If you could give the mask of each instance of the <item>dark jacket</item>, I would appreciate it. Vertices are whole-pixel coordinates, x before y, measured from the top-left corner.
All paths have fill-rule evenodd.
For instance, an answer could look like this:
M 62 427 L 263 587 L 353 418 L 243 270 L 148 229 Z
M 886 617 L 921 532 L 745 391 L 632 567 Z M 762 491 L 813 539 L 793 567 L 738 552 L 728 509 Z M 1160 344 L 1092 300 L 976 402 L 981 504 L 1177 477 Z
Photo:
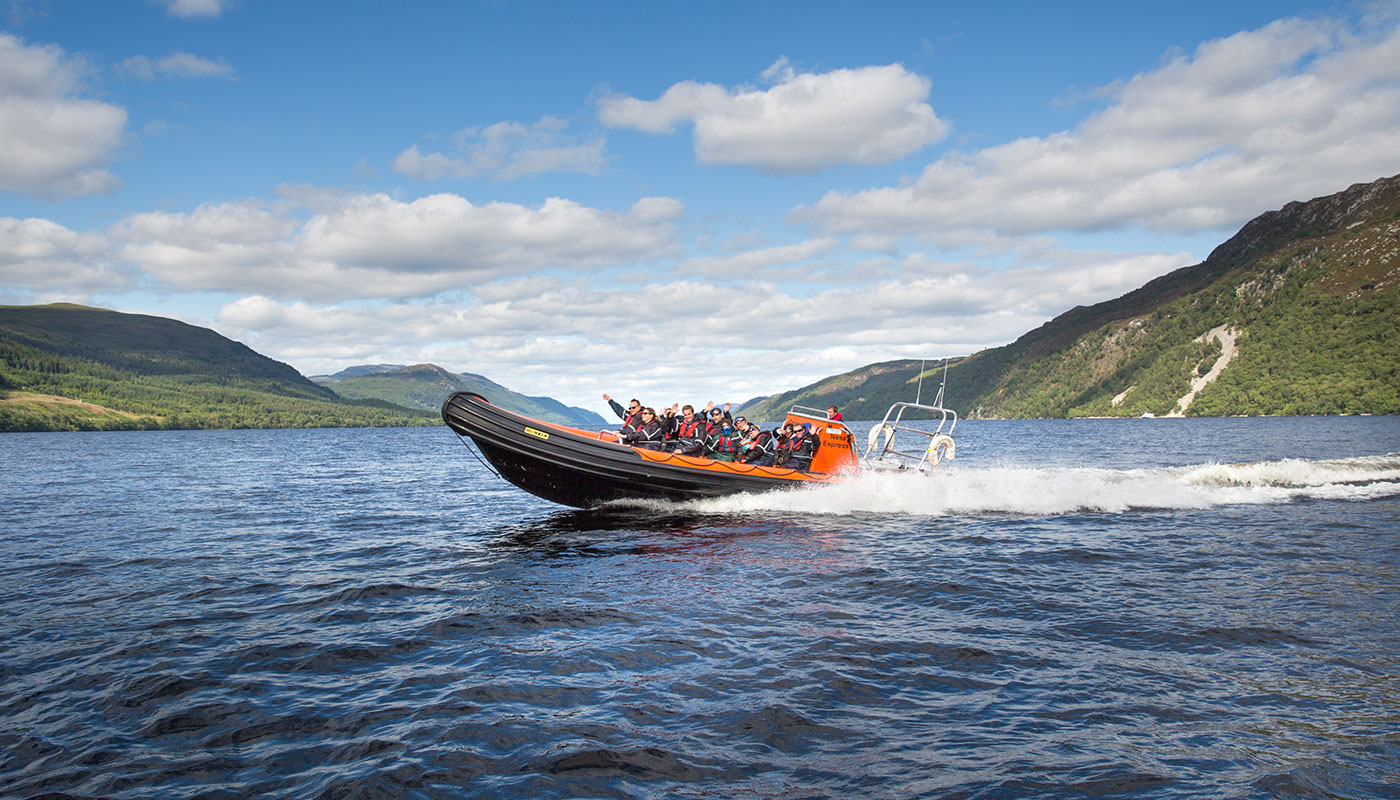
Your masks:
M 748 449 L 742 453 L 739 460 L 744 463 L 754 464 L 762 466 L 771 466 L 774 462 L 778 441 L 776 437 L 768 431 L 758 430 L 757 434 L 749 440 Z
M 735 430 L 725 421 L 718 423 L 711 421 L 706 424 L 704 442 L 705 454 L 712 458 L 720 460 L 733 461 L 737 457 L 738 443 Z
M 818 445 L 817 439 L 805 426 L 802 430 L 790 437 L 785 446 L 786 458 L 779 465 L 788 468 L 805 471 L 809 469 Z
M 735 430 L 735 436 L 739 444 L 740 461 L 744 460 L 743 457 L 753 446 L 757 438 L 762 432 L 759 427 L 750 423 L 746 428 L 741 430 L 736 425 Z
M 660 420 L 653 417 L 649 422 L 638 421 L 635 429 L 629 431 L 625 429 L 621 437 L 624 443 L 634 446 L 660 449 L 664 433 L 664 428 Z
M 623 420 L 623 425 L 620 433 L 625 434 L 631 431 L 635 431 L 637 427 L 641 422 L 641 413 L 640 409 L 636 412 L 630 413 L 615 400 L 610 399 L 608 402 L 613 411 Z
M 700 455 L 704 448 L 704 433 L 706 425 L 705 419 L 700 414 L 694 414 L 690 423 L 686 422 L 683 415 L 668 418 L 669 428 L 667 432 L 668 446 L 673 447 L 675 452 L 690 455 Z

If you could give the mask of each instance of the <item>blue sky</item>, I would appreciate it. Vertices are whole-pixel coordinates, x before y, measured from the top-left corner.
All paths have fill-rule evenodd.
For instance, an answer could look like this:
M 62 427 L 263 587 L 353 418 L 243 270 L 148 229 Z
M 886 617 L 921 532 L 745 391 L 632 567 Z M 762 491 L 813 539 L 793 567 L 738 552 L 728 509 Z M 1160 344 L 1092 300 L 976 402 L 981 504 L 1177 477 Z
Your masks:
M 76 302 L 173 317 L 212 327 L 310 375 L 364 363 L 431 363 L 485 375 L 514 389 L 600 409 L 602 391 L 663 403 L 747 400 L 880 360 L 965 354 L 1007 342 L 1073 306 L 1113 298 L 1173 269 L 1194 263 L 1258 213 L 1400 172 L 1400 6 L 1394 3 L 446 3 L 275 2 L 268 0 L 12 2 L 0 23 L 0 303 Z

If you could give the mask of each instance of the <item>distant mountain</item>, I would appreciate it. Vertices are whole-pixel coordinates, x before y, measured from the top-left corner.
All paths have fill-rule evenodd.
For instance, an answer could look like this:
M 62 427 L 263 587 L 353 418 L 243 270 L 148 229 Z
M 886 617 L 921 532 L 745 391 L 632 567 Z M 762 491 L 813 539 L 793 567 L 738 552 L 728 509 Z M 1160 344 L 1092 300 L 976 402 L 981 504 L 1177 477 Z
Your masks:
M 1199 416 L 1365 413 L 1400 414 L 1400 175 L 1306 202 L 1296 202 L 1252 220 L 1200 264 L 1176 270 L 1114 300 L 1072 309 L 1009 344 L 954 361 L 948 371 L 946 405 L 973 417 L 1161 416 L 1176 414 Z M 834 402 L 848 419 L 878 419 L 894 400 L 914 400 L 921 362 L 909 360 L 875 364 L 744 406 L 748 416 L 774 417 L 794 403 L 818 408 Z M 923 398 L 931 398 L 942 375 L 942 364 L 929 363 L 924 374 Z
M 921 392 L 918 382 L 920 360 L 896 360 L 868 365 L 850 372 L 826 378 L 802 388 L 773 396 L 757 398 L 744 404 L 735 412 L 762 421 L 779 420 L 794 404 L 822 411 L 830 405 L 836 405 L 846 420 L 865 420 L 882 418 L 889 406 L 898 401 L 933 403 L 942 374 L 942 363 L 928 363 Z
M 346 402 L 331 391 L 312 383 L 290 366 L 268 358 L 213 331 L 170 319 L 67 304 L 38 306 L 0 306 L 0 430 L 30 430 L 370 426 L 436 424 L 435 415 L 379 402 Z
M 336 374 L 348 377 L 322 376 L 317 381 L 346 399 L 378 399 L 406 407 L 437 411 L 447 396 L 456 391 L 476 392 L 497 405 L 533 418 L 576 427 L 593 428 L 608 424 L 600 415 L 585 409 L 567 406 L 552 398 L 527 396 L 510 390 L 479 375 L 468 373 L 453 373 L 433 364 L 421 364 L 405 367 L 395 367 L 388 365 L 353 367 Z
M 349 378 L 394 371 L 404 369 L 405 365 L 380 364 L 378 365 L 369 365 L 353 366 L 331 375 L 322 375 L 310 376 L 310 380 L 319 385 L 324 385 Z

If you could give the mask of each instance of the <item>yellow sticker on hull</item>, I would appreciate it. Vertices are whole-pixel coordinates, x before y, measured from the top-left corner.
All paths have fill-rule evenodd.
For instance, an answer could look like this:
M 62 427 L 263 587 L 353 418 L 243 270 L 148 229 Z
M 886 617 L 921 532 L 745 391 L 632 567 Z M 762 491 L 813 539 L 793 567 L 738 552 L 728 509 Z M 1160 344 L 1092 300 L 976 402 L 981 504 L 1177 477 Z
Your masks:
M 530 427 L 525 427 L 524 432 L 529 435 L 545 440 L 549 440 L 549 434 Z

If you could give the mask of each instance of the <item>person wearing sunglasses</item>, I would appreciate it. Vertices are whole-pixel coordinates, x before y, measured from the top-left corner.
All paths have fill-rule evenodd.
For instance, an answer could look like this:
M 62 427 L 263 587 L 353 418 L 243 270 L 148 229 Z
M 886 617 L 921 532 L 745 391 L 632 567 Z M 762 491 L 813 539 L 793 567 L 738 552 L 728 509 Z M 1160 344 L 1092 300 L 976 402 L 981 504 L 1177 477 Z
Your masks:
M 664 427 L 652 407 L 642 408 L 639 414 L 639 420 L 635 428 L 629 432 L 624 432 L 621 436 L 621 442 L 631 446 L 649 449 L 661 449 L 664 432 Z
M 748 450 L 742 455 L 740 460 L 744 463 L 760 466 L 774 466 L 780 441 L 780 429 L 776 428 L 766 431 L 758 428 L 758 426 L 749 425 L 758 431 L 752 439 Z
M 819 443 L 817 437 L 811 431 L 810 423 L 789 423 L 788 428 L 789 433 L 779 452 L 777 462 L 779 466 L 802 471 L 808 471 Z
M 624 422 L 618 436 L 624 437 L 629 433 L 635 432 L 641 423 L 641 413 L 643 409 L 638 399 L 633 398 L 625 411 L 622 406 L 611 398 L 608 393 L 604 393 L 603 397 L 618 416 Z

